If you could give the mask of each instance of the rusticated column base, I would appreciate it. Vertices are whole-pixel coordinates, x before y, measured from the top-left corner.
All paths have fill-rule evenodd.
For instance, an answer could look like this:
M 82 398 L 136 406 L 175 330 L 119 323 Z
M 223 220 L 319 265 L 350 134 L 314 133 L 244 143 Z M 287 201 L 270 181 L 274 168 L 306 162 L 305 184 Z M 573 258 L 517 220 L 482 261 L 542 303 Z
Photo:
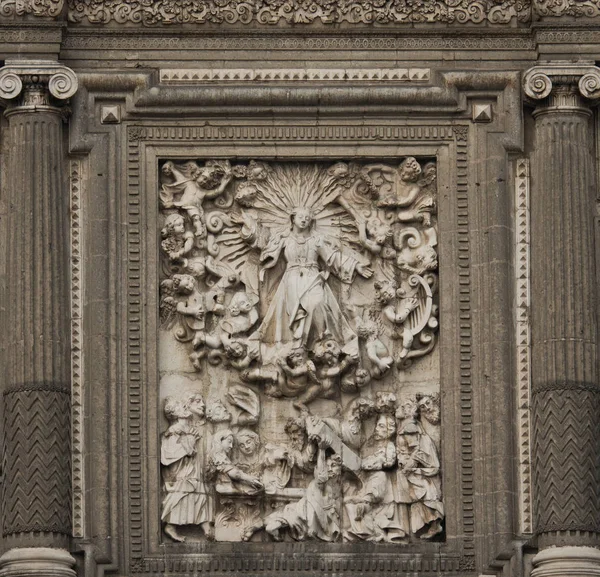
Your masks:
M 75 560 L 66 550 L 37 547 L 30 548 L 17 548 L 7 551 L 0 559 L 0 577 L 76 577 L 76 573 L 73 568 L 75 564 Z
M 567 546 L 569 547 L 552 547 L 545 549 L 535 556 L 533 560 L 533 564 L 534 568 L 530 577 L 600 577 L 600 550 L 591 547 L 587 547 Z

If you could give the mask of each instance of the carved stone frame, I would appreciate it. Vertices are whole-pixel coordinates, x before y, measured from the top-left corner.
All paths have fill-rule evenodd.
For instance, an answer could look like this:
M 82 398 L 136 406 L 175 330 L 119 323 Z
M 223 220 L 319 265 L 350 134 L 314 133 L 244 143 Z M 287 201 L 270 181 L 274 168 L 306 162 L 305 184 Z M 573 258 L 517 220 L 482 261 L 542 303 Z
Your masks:
M 362 112 L 328 119 L 258 118 L 248 121 L 224 117 L 207 120 L 156 120 L 156 111 L 131 115 L 121 124 L 88 126 L 80 119 L 72 129 L 73 152 L 88 157 L 82 164 L 82 237 L 87 264 L 84 268 L 83 355 L 92 359 L 101 343 L 108 356 L 84 363 L 86 420 L 84 516 L 81 548 L 92 542 L 98 549 L 97 562 L 127 574 L 241 573 L 273 575 L 345 572 L 350 575 L 410 572 L 419 575 L 465 575 L 481 570 L 506 551 L 518 530 L 516 467 L 511 469 L 517 439 L 513 426 L 515 355 L 509 336 L 513 332 L 512 203 L 509 150 L 519 150 L 520 122 L 497 112 L 490 122 L 473 122 L 471 104 L 462 93 L 458 99 L 462 112 L 366 119 Z M 161 414 L 158 398 L 158 184 L 158 158 L 227 158 L 279 160 L 394 159 L 409 155 L 437 159 L 439 208 L 441 401 L 442 405 L 442 477 L 446 515 L 446 542 L 411 545 L 288 543 L 161 543 L 159 446 Z M 492 104 L 490 111 L 510 110 L 519 99 L 517 76 L 509 74 L 500 87 L 496 75 L 485 92 L 479 91 L 476 97 Z M 88 106 L 100 117 L 102 94 L 95 93 L 75 103 L 75 111 Z M 93 451 L 106 457 L 107 467 L 91 467 Z
M 158 158 L 254 158 L 262 160 L 302 160 L 359 158 L 364 159 L 393 159 L 409 155 L 437 158 L 439 182 L 459 191 L 455 198 L 447 194 L 439 200 L 441 286 L 458 285 L 458 279 L 449 282 L 453 271 L 461 270 L 458 254 L 452 254 L 450 239 L 451 224 L 457 221 L 460 201 L 466 200 L 466 179 L 460 163 L 466 153 L 466 141 L 456 139 L 452 126 L 422 125 L 344 128 L 335 144 L 319 144 L 328 127 L 293 126 L 284 128 L 265 127 L 262 135 L 274 134 L 278 141 L 268 146 L 250 139 L 249 126 L 229 126 L 214 132 L 200 126 L 189 126 L 183 129 L 172 126 L 129 127 L 127 212 L 130 220 L 128 230 L 128 315 L 129 321 L 128 362 L 130 447 L 129 454 L 129 511 L 132 572 L 150 574 L 202 571 L 248 571 L 267 574 L 281 571 L 347 570 L 361 572 L 415 570 L 424 575 L 442 571 L 453 575 L 464 567 L 465 559 L 459 559 L 470 549 L 467 538 L 458 541 L 457 535 L 469 533 L 468 510 L 453 510 L 452 504 L 465 501 L 471 490 L 468 472 L 471 466 L 468 446 L 453 443 L 452 438 L 466 440 L 467 428 L 454 429 L 456 424 L 452 409 L 444 403 L 444 431 L 443 466 L 444 477 L 462 480 L 446 484 L 445 499 L 452 513 L 447 522 L 448 543 L 422 545 L 417 548 L 423 559 L 415 561 L 416 550 L 390 545 L 342 544 L 240 543 L 178 544 L 160 543 L 160 469 L 151 442 L 160 436 L 161 410 L 158 397 L 157 339 L 158 277 L 157 260 L 146 255 L 158 255 L 159 242 L 152 225 L 158 221 Z M 444 326 L 439 343 L 443 365 L 450 364 L 449 357 L 460 357 L 461 349 L 456 323 L 449 311 L 456 307 L 464 295 L 459 288 L 457 296 L 445 291 L 441 297 L 441 315 Z M 446 400 L 454 396 L 447 372 L 441 377 Z M 145 299 L 145 315 L 139 315 L 138 299 Z M 461 393 L 467 396 L 469 384 L 462 382 Z M 184 552 L 194 554 L 182 562 L 179 557 Z M 470 418 L 466 411 L 462 411 L 460 423 Z M 211 134 L 224 134 L 213 144 Z M 378 555 L 365 563 L 365 553 Z M 146 456 L 136 448 L 147 444 Z M 462 450 L 462 460 L 450 458 Z M 311 143 L 304 140 L 309 133 L 314 135 Z M 235 560 L 225 557 L 235 550 Z M 143 341 L 137 335 L 147 335 Z

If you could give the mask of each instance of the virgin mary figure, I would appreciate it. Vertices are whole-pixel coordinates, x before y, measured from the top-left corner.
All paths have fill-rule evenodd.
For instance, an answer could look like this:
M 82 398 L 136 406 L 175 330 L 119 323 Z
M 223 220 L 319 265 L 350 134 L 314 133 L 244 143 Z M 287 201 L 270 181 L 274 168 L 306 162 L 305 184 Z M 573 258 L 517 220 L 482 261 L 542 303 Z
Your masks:
M 255 341 L 258 349 L 259 342 L 263 364 L 268 364 L 276 357 L 283 357 L 293 348 L 312 349 L 313 344 L 326 336 L 337 341 L 345 354 L 356 357 L 358 353 L 358 338 L 350 325 L 327 281 L 331 273 L 338 277 L 341 282 L 351 284 L 356 273 L 366 278 L 373 274 L 372 270 L 352 256 L 346 254 L 312 229 L 313 219 L 310 209 L 298 208 L 291 213 L 291 228 L 289 232 L 269 237 L 260 255 L 261 263 L 260 278 L 263 282 L 266 270 L 273 268 L 281 260 L 285 261 L 285 270 L 260 326 L 250 337 L 250 342 Z

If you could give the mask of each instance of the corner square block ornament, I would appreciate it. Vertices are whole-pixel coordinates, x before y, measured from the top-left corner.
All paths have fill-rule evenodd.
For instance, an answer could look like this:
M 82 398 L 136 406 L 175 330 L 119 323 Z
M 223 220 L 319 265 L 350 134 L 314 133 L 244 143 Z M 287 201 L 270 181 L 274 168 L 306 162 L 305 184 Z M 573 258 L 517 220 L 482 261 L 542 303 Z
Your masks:
M 161 400 L 164 413 L 160 452 L 162 475 L 162 524 L 164 541 L 365 541 L 403 544 L 444 538 L 444 513 L 440 470 L 437 235 L 435 161 L 407 157 L 393 163 L 280 163 L 252 160 L 234 165 L 224 159 L 160 160 L 160 320 L 159 357 Z

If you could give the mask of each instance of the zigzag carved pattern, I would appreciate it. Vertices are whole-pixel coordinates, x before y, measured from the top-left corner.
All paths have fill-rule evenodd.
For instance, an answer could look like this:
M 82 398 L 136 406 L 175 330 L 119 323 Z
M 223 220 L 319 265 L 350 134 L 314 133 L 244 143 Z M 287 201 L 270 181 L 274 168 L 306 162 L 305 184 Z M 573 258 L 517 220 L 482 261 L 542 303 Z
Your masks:
M 3 466 L 5 473 L 2 496 L 4 505 L 3 535 L 25 532 L 40 531 L 71 534 L 70 455 L 70 397 L 67 391 L 49 387 L 24 386 L 20 389 L 13 389 L 5 393 L 5 440 L 3 449 Z
M 536 532 L 579 530 L 584 531 L 600 531 L 600 419 L 600 390 L 570 386 L 568 388 L 534 392 L 533 409 L 534 436 L 533 457 L 534 468 Z

